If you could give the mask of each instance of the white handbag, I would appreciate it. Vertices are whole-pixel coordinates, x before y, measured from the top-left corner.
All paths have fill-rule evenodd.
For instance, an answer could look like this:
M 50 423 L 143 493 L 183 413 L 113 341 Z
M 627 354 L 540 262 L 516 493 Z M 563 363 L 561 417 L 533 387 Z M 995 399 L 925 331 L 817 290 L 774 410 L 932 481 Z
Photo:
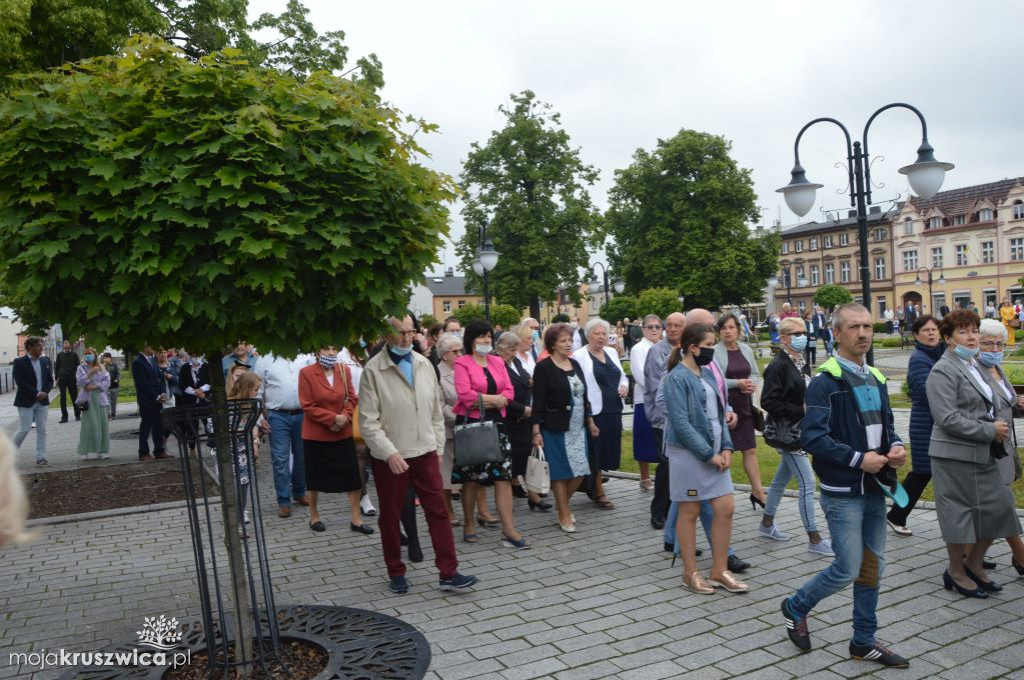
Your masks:
M 550 487 L 550 477 L 549 466 L 544 455 L 543 447 L 534 447 L 531 454 L 527 460 L 526 471 L 524 478 L 524 483 L 528 491 L 543 494 L 549 493 Z

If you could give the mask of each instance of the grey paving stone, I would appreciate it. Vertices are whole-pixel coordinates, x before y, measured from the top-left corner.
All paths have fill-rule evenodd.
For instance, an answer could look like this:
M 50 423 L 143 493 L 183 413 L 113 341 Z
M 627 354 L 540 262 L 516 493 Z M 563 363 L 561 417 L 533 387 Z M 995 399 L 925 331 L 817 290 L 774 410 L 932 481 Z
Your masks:
M 618 677 L 624 680 L 659 680 L 663 678 L 673 678 L 680 677 L 685 670 L 671 661 L 665 660 L 643 667 L 621 672 Z

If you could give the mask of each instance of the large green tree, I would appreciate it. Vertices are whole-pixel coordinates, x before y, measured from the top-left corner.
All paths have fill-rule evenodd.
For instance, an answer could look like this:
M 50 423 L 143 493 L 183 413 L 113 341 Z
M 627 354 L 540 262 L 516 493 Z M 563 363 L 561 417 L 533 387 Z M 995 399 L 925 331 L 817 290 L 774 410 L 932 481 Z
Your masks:
M 600 217 L 593 207 L 587 188 L 597 180 L 598 171 L 582 162 L 579 150 L 571 146 L 569 135 L 561 126 L 560 116 L 551 106 L 538 100 L 531 90 L 511 95 L 510 104 L 498 108 L 507 121 L 502 129 L 493 132 L 485 144 L 474 143 L 463 168 L 462 185 L 466 193 L 462 213 L 466 223 L 466 233 L 456 246 L 469 286 L 482 291 L 482 285 L 470 266 L 479 248 L 478 226 L 488 220 L 488 236 L 502 256 L 489 277 L 491 292 L 497 298 L 518 308 L 529 306 L 532 316 L 539 318 L 540 300 L 550 300 L 560 284 L 575 290 L 581 268 L 589 266 L 588 248 L 595 245 Z
M 755 238 L 745 225 L 759 218 L 750 170 L 739 168 L 730 155 L 731 144 L 721 136 L 684 129 L 668 140 L 659 140 L 653 152 L 638 148 L 629 167 L 616 171 L 605 223 L 612 241 L 607 251 L 613 268 L 623 277 L 629 291 L 664 286 L 685 295 L 688 306 L 716 307 L 762 299 L 763 284 L 775 269 L 779 236 L 772 234 Z

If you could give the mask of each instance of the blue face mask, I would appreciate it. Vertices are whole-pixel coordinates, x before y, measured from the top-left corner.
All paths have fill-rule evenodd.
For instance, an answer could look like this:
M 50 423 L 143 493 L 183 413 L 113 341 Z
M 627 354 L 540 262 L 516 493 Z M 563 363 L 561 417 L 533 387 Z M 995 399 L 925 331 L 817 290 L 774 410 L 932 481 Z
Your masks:
M 964 360 L 968 360 L 974 358 L 979 352 L 979 348 L 971 348 L 961 345 L 957 345 L 954 349 L 954 353 L 960 358 Z
M 798 352 L 803 352 L 806 348 L 808 343 L 808 339 L 806 335 L 802 335 L 800 336 L 792 336 L 791 341 L 791 345 L 794 350 Z
M 87 354 L 83 356 L 84 361 L 87 363 L 92 363 L 94 359 L 94 355 L 90 354 Z
M 388 346 L 392 352 L 400 356 L 408 355 L 412 350 L 412 346 L 406 347 L 401 347 L 393 345 Z
M 535 341 L 540 339 L 540 334 L 539 330 L 533 330 L 532 333 L 532 339 Z
M 1003 358 L 1003 352 L 979 352 L 978 359 L 983 366 L 989 367 L 1001 365 Z

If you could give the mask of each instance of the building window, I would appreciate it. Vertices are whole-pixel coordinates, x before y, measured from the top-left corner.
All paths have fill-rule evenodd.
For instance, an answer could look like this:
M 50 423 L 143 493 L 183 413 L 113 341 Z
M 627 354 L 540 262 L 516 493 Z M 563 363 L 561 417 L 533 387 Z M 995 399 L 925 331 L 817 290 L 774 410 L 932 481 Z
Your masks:
M 445 300 L 442 304 L 442 310 L 445 314 L 450 313 L 452 309 L 450 300 Z
M 905 272 L 915 272 L 918 268 L 918 255 L 917 250 L 912 250 L 908 251 L 904 251 L 902 255 L 903 259 L 903 268 Z
M 965 266 L 968 264 L 967 255 L 967 244 L 959 244 L 955 246 L 955 257 L 957 266 Z
M 820 276 L 819 267 L 817 264 L 813 264 L 810 266 L 811 278 L 811 285 L 816 287 L 820 285 Z
M 988 222 L 994 220 L 994 211 L 990 208 L 984 208 L 979 211 L 979 222 Z
M 790 247 L 789 242 L 783 242 L 782 245 L 782 254 L 788 254 L 790 249 Z
M 840 263 L 840 279 L 841 283 L 850 283 L 850 264 L 847 260 Z
M 911 217 L 906 217 L 904 221 L 904 236 L 911 236 L 914 234 L 913 221 Z
M 1024 261 L 1024 238 L 1015 238 L 1010 240 L 1010 259 L 1013 261 Z
M 808 249 L 812 251 L 817 250 L 818 245 L 818 241 L 817 238 L 810 238 L 809 241 L 809 247 Z
M 843 233 L 841 234 L 840 235 L 840 246 L 847 246 L 849 242 L 849 238 L 847 233 Z
M 983 294 L 984 301 L 983 310 L 978 310 L 983 313 L 989 306 L 998 309 L 997 294 L 995 289 L 984 289 Z M 998 312 L 996 316 L 998 317 Z
M 878 318 L 884 318 L 884 315 L 887 308 L 887 299 L 883 296 L 877 297 L 878 313 Z
M 990 264 L 994 263 L 994 241 L 982 242 L 982 264 Z
M 883 228 L 878 228 L 874 230 L 874 241 L 882 241 L 886 240 L 888 236 L 887 229 Z
M 958 215 L 953 218 L 953 225 L 958 226 L 966 224 L 966 216 L 962 215 Z
M 928 228 L 932 229 L 936 229 L 942 227 L 942 218 L 937 216 L 929 219 L 927 225 L 928 223 Z
M 801 285 L 799 282 L 802 278 L 806 281 L 805 277 L 804 268 L 801 264 L 796 267 L 796 284 L 798 287 Z
M 971 300 L 971 296 L 969 292 L 960 291 L 962 292 L 954 292 L 953 298 L 954 309 L 969 309 Z
M 833 236 L 828 235 L 823 237 L 823 248 L 830 248 L 834 246 Z
M 825 284 L 833 284 L 835 281 L 835 273 L 834 264 L 830 263 L 825 264 Z
M 806 301 L 802 300 L 800 300 L 797 305 L 798 307 L 799 312 L 801 316 L 802 317 L 805 312 L 806 308 Z
M 943 256 L 942 247 L 934 247 L 931 249 L 932 267 L 935 268 L 941 268 L 943 265 Z
M 466 302 L 465 300 L 459 300 L 457 304 L 458 309 L 462 309 L 465 306 Z
M 795 252 L 799 253 L 803 251 L 803 241 L 798 239 L 795 243 Z
M 1017 200 L 1013 206 L 1013 219 L 1024 219 L 1024 202 Z
M 886 278 L 885 258 L 875 258 L 875 278 L 880 280 Z

